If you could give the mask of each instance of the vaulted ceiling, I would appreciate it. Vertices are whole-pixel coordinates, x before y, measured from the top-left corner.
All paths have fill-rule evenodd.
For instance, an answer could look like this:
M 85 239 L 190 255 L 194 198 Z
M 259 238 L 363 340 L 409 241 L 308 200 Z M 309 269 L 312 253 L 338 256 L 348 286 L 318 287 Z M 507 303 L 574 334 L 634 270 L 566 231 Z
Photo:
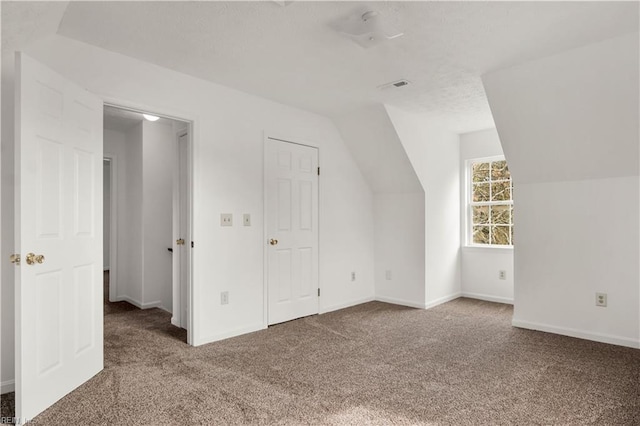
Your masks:
M 353 111 L 365 105 L 387 103 L 436 119 L 451 130 L 459 133 L 492 127 L 493 122 L 480 77 L 487 72 L 637 30 L 639 5 L 635 2 L 319 2 L 293 1 L 283 7 L 275 2 L 232 2 L 3 2 L 3 50 L 10 49 L 52 32 L 201 78 L 333 117 Z M 364 49 L 331 27 L 339 20 L 360 15 L 367 10 L 379 11 L 387 23 L 404 32 L 403 36 L 376 47 Z M 381 90 L 377 86 L 403 78 L 413 83 L 403 88 Z

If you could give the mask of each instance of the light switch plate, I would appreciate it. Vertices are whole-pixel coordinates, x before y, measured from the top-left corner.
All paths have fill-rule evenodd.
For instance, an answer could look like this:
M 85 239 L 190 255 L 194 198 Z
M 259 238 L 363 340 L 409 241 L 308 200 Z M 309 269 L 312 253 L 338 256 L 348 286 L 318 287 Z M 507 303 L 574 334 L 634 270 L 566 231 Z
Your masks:
M 223 226 L 232 226 L 233 224 L 233 215 L 229 213 L 222 213 L 220 216 L 220 225 Z
M 251 226 L 251 215 L 246 213 L 243 216 L 243 222 L 244 226 Z

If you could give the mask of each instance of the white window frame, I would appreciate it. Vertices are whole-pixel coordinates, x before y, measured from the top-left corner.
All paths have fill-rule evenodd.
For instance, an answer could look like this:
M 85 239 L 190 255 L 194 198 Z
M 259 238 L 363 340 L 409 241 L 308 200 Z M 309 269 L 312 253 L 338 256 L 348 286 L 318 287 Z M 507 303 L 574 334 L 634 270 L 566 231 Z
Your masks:
M 472 158 L 465 161 L 465 185 L 466 189 L 465 200 L 465 206 L 466 210 L 465 219 L 465 232 L 465 247 L 493 249 L 513 249 L 513 245 L 489 244 L 479 244 L 473 242 L 473 206 L 509 205 L 513 206 L 513 182 L 511 179 L 511 201 L 506 201 L 472 202 L 473 195 L 472 172 L 472 164 L 477 163 L 501 161 L 506 161 L 505 156 L 491 156 L 489 157 Z M 512 227 L 514 225 L 512 218 Z

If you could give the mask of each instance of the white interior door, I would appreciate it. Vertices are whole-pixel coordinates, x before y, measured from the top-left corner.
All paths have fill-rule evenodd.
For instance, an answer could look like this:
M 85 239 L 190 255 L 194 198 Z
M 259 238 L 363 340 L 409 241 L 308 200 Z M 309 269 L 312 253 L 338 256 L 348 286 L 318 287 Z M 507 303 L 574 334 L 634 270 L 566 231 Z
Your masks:
M 174 232 L 173 261 L 173 311 L 172 324 L 188 330 L 188 297 L 190 241 L 189 224 L 189 171 L 188 167 L 189 139 L 189 134 L 185 132 L 178 135 L 177 142 L 177 152 L 174 182 L 173 224 Z
M 32 418 L 103 369 L 102 236 L 102 101 L 95 96 L 76 86 L 51 70 L 25 55 L 18 53 L 16 59 L 16 252 L 22 257 L 16 276 L 16 416 L 24 420 Z
M 265 162 L 266 200 L 267 261 L 268 321 L 270 325 L 309 315 L 318 313 L 319 282 L 318 277 L 318 148 L 267 138 Z

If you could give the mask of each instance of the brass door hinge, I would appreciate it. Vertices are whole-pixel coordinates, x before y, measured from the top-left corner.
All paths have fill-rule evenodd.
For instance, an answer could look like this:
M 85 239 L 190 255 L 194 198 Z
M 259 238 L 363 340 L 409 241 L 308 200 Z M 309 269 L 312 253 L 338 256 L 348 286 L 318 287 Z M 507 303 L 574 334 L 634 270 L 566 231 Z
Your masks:
M 19 254 L 12 254 L 10 257 L 10 262 L 15 265 L 18 266 L 20 265 L 21 259 Z

